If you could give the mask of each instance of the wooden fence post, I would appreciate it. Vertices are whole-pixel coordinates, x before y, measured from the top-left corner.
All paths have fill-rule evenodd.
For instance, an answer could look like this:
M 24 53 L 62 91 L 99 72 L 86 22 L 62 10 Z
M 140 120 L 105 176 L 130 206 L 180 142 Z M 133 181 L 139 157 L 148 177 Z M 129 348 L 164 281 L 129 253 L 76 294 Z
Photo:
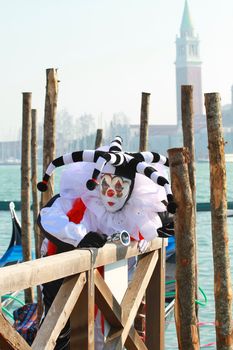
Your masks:
M 55 149 L 56 137 L 55 132 L 56 116 L 57 104 L 58 88 L 57 69 L 51 68 L 46 70 L 46 95 L 45 100 L 44 123 L 44 128 L 43 151 L 43 175 L 47 168 L 50 163 L 55 157 Z M 52 175 L 48 184 L 48 190 L 42 194 L 42 205 L 46 204 L 49 199 L 53 196 L 53 192 L 54 184 L 53 175 Z
M 150 93 L 142 92 L 141 106 L 140 125 L 140 141 L 139 150 L 140 152 L 145 151 L 147 150 L 148 142 L 148 129 L 149 111 Z
M 156 350 L 154 349 L 165 350 L 165 262 L 166 252 L 164 243 L 163 247 L 159 251 L 159 257 L 154 271 L 150 281 L 147 288 L 146 295 L 146 302 L 149 306 L 145 308 L 146 316 L 146 345 L 149 350 Z
M 95 149 L 99 148 L 102 144 L 103 134 L 103 129 L 97 129 L 96 136 L 95 145 Z
M 194 123 L 193 100 L 193 86 L 189 85 L 182 85 L 181 87 L 182 109 L 181 107 L 182 113 L 182 118 L 183 140 L 183 146 L 189 149 L 190 161 L 188 164 L 189 181 L 192 193 L 193 203 L 195 218 L 196 223 L 196 181 L 195 176 L 196 172 L 195 165 L 195 157 L 194 134 Z M 198 299 L 198 285 L 197 252 L 196 225 L 194 227 L 195 243 L 195 271 L 196 276 L 195 281 L 195 291 L 196 299 Z M 198 304 L 195 305 L 196 311 L 196 315 L 198 318 Z
M 31 164 L 30 160 L 31 142 L 30 143 L 31 137 L 31 92 L 24 92 L 23 95 L 22 128 L 22 141 L 21 164 L 21 215 L 22 237 L 23 259 L 27 261 L 31 260 L 31 248 L 30 225 L 30 170 Z M 33 291 L 30 287 L 30 289 L 25 290 L 25 303 L 31 303 L 33 299 Z
M 211 201 L 212 235 L 214 269 L 214 273 L 216 321 L 215 325 L 216 329 L 217 350 L 233 349 L 233 342 L 232 307 L 232 292 L 230 272 L 229 252 L 228 245 L 227 214 L 226 172 L 223 133 L 222 126 L 221 105 L 220 103 L 221 99 L 219 93 L 207 93 L 205 96 L 205 104 L 207 121 L 208 143 L 210 166 L 210 179 Z
M 179 349 L 186 350 L 199 349 L 199 341 L 195 308 L 195 246 L 194 223 L 195 213 L 193 203 L 192 194 L 189 181 L 188 167 L 189 157 L 189 153 L 187 148 L 174 148 L 168 150 L 171 178 L 171 183 L 174 199 L 178 206 L 176 213 L 175 225 L 176 239 L 176 289 L 175 312 L 175 317 L 177 334 Z

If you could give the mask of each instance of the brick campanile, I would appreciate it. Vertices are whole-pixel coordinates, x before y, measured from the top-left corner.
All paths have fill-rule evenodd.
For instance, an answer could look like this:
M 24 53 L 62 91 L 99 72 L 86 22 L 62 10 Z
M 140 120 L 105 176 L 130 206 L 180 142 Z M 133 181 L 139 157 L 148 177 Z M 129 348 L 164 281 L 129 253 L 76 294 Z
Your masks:
M 177 35 L 176 40 L 176 60 L 175 64 L 176 68 L 176 87 L 177 109 L 177 122 L 178 126 L 181 126 L 181 85 L 193 85 L 194 103 L 194 113 L 196 121 L 195 124 L 199 124 L 198 121 L 203 113 L 202 79 L 201 68 L 201 64 L 199 46 L 199 36 L 194 34 L 194 29 L 191 18 L 188 4 L 188 0 L 185 0 L 185 4 L 180 28 L 180 36 Z

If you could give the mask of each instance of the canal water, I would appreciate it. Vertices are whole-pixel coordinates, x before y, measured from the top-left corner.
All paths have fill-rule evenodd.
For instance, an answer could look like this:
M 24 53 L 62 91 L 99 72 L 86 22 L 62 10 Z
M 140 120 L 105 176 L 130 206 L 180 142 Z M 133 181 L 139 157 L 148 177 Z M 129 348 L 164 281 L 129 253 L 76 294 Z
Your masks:
M 197 233 L 198 255 L 198 265 L 199 285 L 207 296 L 208 301 L 206 307 L 199 306 L 200 335 L 202 348 L 211 349 L 215 349 L 215 331 L 214 322 L 215 318 L 214 303 L 213 268 L 212 248 L 211 221 L 210 212 L 197 212 Z M 1 165 L 0 170 L 1 185 L 0 190 L 0 201 L 4 200 L 11 201 L 20 201 L 20 165 L 11 165 L 7 166 Z M 196 165 L 197 193 L 197 202 L 210 202 L 210 197 L 209 172 L 209 167 L 208 163 L 199 163 Z M 11 234 L 11 220 L 9 211 L 0 211 L 0 257 L 8 246 Z M 166 346 L 166 350 L 173 349 L 178 349 L 177 345 L 175 325 L 173 318 L 167 328 L 165 336 Z M 228 201 L 233 201 L 233 163 L 227 163 L 227 185 Z M 229 245 L 230 257 L 233 257 L 233 217 L 228 217 L 228 223 Z M 59 179 L 60 169 L 57 169 L 55 179 L 55 190 L 57 193 L 59 186 Z M 231 277 L 233 281 L 233 261 L 231 261 Z M 200 301 L 204 297 L 200 293 Z M 19 211 L 18 215 L 20 219 Z

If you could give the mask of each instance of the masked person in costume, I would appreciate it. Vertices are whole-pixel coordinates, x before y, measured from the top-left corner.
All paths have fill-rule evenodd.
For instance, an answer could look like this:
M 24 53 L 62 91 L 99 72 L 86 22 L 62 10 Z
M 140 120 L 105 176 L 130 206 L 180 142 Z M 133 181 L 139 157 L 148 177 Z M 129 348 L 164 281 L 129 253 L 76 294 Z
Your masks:
M 60 193 L 51 199 L 41 211 L 38 219 L 38 223 L 45 236 L 42 246 L 42 257 L 78 248 L 93 247 L 99 248 L 104 246 L 108 237 L 117 232 L 124 230 L 128 231 L 133 239 L 137 240 L 140 252 L 145 252 L 148 246 L 148 242 L 152 240 L 157 236 L 162 224 L 159 214 L 166 211 L 174 213 L 176 208 L 167 177 L 168 162 L 167 158 L 154 152 L 128 153 L 122 151 L 122 141 L 121 137 L 116 137 L 109 146 L 94 150 L 77 151 L 60 157 L 51 162 L 47 169 L 42 182 L 38 183 L 38 190 L 46 191 L 48 181 L 54 170 L 58 167 L 69 164 L 61 175 Z M 46 315 L 63 281 L 57 280 L 43 285 L 43 298 Z M 69 321 L 58 338 L 55 350 L 69 350 Z M 103 348 L 97 345 L 98 350 Z

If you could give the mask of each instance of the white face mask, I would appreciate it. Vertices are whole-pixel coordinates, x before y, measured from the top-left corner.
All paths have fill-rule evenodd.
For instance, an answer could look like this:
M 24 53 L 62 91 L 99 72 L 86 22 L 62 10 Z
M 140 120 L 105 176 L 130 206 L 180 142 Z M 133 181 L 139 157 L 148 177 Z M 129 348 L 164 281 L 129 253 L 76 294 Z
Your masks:
M 99 184 L 100 192 L 100 196 L 107 211 L 111 212 L 115 212 L 121 209 L 124 205 L 128 196 L 130 190 L 130 186 L 132 181 L 123 177 L 113 175 L 109 174 L 106 174 L 101 177 L 100 186 Z

